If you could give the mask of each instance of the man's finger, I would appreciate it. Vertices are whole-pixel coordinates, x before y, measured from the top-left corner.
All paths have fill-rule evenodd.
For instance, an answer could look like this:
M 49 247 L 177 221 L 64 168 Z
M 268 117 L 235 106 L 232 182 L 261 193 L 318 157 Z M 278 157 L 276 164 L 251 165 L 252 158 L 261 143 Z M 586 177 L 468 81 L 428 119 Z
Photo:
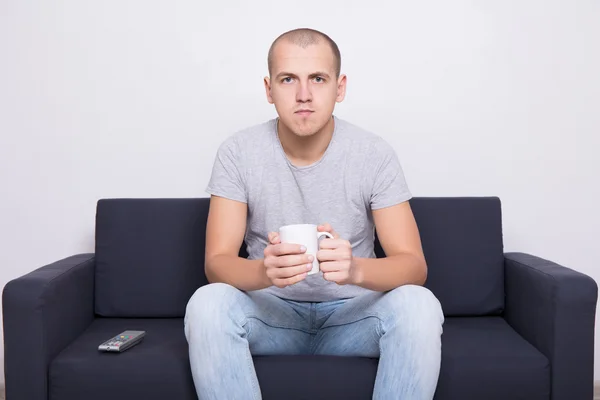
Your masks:
M 335 261 L 339 258 L 338 257 L 336 253 L 335 250 L 331 249 L 322 249 L 317 252 L 317 259 L 321 262 L 331 261 Z
M 283 288 L 294 284 L 297 283 L 306 278 L 307 274 L 308 273 L 304 273 L 302 274 L 296 275 L 290 278 L 282 279 L 276 279 L 274 280 L 274 284 L 278 287 Z
M 319 225 L 318 228 L 317 228 L 319 232 L 327 232 L 329 233 L 336 238 L 336 239 L 340 237 L 338 233 L 334 231 L 334 230 L 330 224 L 329 223 L 326 223 Z
M 293 277 L 297 275 L 300 275 L 309 271 L 308 266 L 310 264 L 303 264 L 287 267 L 273 268 L 269 272 L 271 279 L 285 279 Z M 310 266 L 312 269 L 312 262 Z
M 280 238 L 278 233 L 276 232 L 270 232 L 268 235 L 268 239 L 269 243 L 273 245 L 276 244 L 280 243 Z
M 323 262 L 319 264 L 320 269 L 323 273 L 327 273 L 340 271 L 342 267 L 342 263 L 334 261 L 326 261 L 328 262 Z
M 318 226 L 320 231 L 324 231 L 331 232 L 332 230 L 332 228 L 330 224 L 329 223 L 325 223 Z
M 336 272 L 327 272 L 323 273 L 323 276 L 325 280 L 334 282 L 338 283 L 345 279 L 347 274 L 346 272 L 334 271 Z
M 327 239 L 323 239 L 320 243 L 320 248 L 323 249 L 335 249 L 349 245 L 348 241 L 341 239 L 333 239 L 325 238 Z
M 272 246 L 272 254 L 276 256 L 299 254 L 305 253 L 303 252 L 307 251 L 305 247 L 298 244 L 286 243 L 280 243 Z
M 286 255 L 278 256 L 276 260 L 277 268 L 284 268 L 296 266 L 298 265 L 312 263 L 311 257 L 314 261 L 314 257 L 304 254 L 293 254 L 291 255 Z

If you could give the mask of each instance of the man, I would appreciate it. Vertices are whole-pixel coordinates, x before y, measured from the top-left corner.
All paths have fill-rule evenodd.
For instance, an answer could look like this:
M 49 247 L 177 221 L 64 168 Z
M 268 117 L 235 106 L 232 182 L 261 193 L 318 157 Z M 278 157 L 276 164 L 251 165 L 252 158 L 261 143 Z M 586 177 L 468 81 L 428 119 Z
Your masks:
M 299 29 L 285 33 L 274 41 L 268 55 L 269 75 L 264 81 L 268 101 L 275 106 L 278 118 L 239 132 L 225 140 L 219 149 L 207 190 L 212 195 L 206 233 L 206 276 L 211 283 L 197 290 L 188 303 L 185 319 L 185 330 L 194 382 L 200 399 L 261 399 L 261 394 L 251 355 L 308 354 L 375 357 L 380 358 L 373 397 L 377 399 L 431 399 L 435 391 L 440 367 L 443 315 L 440 304 L 430 291 L 422 286 L 426 279 L 427 269 L 416 224 L 408 201 L 411 196 L 394 150 L 382 139 L 333 115 L 335 103 L 344 100 L 347 76 L 340 74 L 340 53 L 336 44 L 324 33 L 308 29 Z M 322 240 L 317 255 L 322 273 L 306 275 L 312 260 L 300 245 L 281 243 L 277 232 L 280 226 L 299 223 L 317 224 L 320 231 L 328 231 L 335 237 Z M 374 257 L 374 228 L 387 257 L 380 259 Z M 249 253 L 248 260 L 237 256 L 244 239 Z

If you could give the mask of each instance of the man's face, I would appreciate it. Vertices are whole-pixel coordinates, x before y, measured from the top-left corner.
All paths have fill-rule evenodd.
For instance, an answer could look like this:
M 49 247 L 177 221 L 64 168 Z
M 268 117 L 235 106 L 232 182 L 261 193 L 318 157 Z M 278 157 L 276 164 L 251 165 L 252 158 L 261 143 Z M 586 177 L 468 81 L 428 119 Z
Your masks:
M 336 79 L 334 56 L 328 44 L 324 41 L 303 48 L 288 41 L 283 40 L 275 45 L 272 61 L 270 78 L 265 78 L 265 85 L 268 101 L 275 106 L 281 122 L 293 133 L 299 136 L 309 136 L 318 132 L 330 121 L 336 102 L 341 102 L 345 95 L 346 77 L 342 75 Z

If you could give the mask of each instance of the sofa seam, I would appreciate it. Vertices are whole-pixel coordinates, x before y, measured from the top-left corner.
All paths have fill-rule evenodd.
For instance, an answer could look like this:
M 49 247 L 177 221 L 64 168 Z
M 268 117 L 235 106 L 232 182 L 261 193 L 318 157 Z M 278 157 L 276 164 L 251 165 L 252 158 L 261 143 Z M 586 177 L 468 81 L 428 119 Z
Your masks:
M 556 288 L 557 280 L 555 276 L 541 269 L 528 264 L 526 264 L 521 261 L 510 258 L 505 255 L 505 259 L 518 265 L 525 267 L 529 270 L 537 271 L 546 277 L 548 277 L 552 280 L 552 284 L 550 300 L 551 305 L 552 309 L 552 317 L 553 315 L 551 326 L 552 327 L 550 335 L 551 335 L 551 348 L 550 350 L 551 354 L 546 356 L 549 362 L 550 376 L 550 395 L 552 396 L 553 389 L 552 384 L 554 380 L 552 379 L 554 370 L 553 366 L 554 362 L 554 351 L 556 340 L 556 326 L 555 322 L 556 318 L 554 318 L 556 315 Z M 536 348 L 538 347 L 531 343 L 531 344 Z
M 96 256 L 94 252 L 90 257 L 83 261 L 75 265 L 74 265 L 57 275 L 52 278 L 43 285 L 41 294 L 36 305 L 40 304 L 39 301 L 45 298 L 46 289 L 51 286 L 54 281 L 65 275 L 70 271 L 90 261 Z M 48 348 L 47 341 L 44 307 L 40 307 L 41 320 L 42 346 L 42 354 L 45 360 L 47 356 L 47 352 Z M 45 367 L 45 379 L 46 393 L 49 397 L 50 384 L 49 377 L 49 362 Z

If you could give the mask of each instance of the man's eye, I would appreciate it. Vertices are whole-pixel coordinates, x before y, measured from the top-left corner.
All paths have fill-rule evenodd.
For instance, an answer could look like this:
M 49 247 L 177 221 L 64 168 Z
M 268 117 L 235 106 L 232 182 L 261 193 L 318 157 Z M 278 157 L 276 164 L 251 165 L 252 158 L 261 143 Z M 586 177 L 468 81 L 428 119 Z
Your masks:
M 285 77 L 287 78 L 283 78 L 282 82 L 286 83 L 290 83 L 292 82 L 292 78 L 290 77 Z
M 316 77 L 315 80 L 318 84 L 319 83 L 324 82 L 324 79 L 321 77 Z

